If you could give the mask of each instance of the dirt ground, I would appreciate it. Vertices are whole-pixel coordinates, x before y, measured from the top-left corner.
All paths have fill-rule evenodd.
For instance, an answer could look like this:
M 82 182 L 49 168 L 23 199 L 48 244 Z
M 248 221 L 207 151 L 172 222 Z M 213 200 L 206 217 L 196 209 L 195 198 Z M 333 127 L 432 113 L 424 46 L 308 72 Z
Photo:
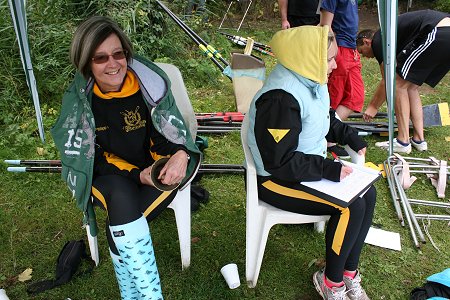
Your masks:
M 377 8 L 369 7 L 365 5 L 361 5 L 359 8 L 358 14 L 359 18 L 359 30 L 370 29 L 377 29 L 379 28 L 379 24 Z
M 359 30 L 370 29 L 378 29 L 379 27 L 378 14 L 377 7 L 368 6 L 368 5 L 363 4 L 359 6 L 358 16 L 359 14 Z M 432 9 L 431 2 L 417 1 L 412 0 L 412 5 L 409 11 L 414 11 L 424 9 Z M 405 13 L 407 10 L 407 1 L 399 1 L 398 6 L 398 10 L 399 14 Z
M 379 25 L 378 12 L 376 7 L 370 7 L 364 4 L 360 6 L 358 11 L 359 19 L 359 29 L 358 31 L 366 29 L 378 29 Z M 413 4 L 410 10 L 411 11 L 430 8 L 432 7 L 426 7 L 423 2 L 416 1 L 411 4 Z M 424 94 L 434 93 L 434 89 L 425 84 L 420 87 L 420 92 Z M 398 3 L 398 9 L 400 14 L 406 12 L 406 3 Z

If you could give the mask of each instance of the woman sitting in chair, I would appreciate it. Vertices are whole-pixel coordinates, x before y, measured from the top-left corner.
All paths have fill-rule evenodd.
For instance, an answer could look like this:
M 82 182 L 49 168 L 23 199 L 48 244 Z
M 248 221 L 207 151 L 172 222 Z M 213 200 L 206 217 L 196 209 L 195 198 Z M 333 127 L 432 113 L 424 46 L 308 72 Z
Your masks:
M 326 157 L 327 140 L 348 145 L 360 155 L 365 155 L 367 145 L 352 128 L 348 127 L 337 119 L 334 112 L 329 110 L 330 101 L 326 83 L 328 76 L 336 66 L 337 45 L 328 27 L 302 26 L 277 32 L 272 39 L 271 46 L 279 62 L 267 79 L 263 87 L 255 96 L 250 106 L 249 119 L 248 144 L 253 155 L 258 176 L 258 194 L 260 199 L 271 205 L 284 210 L 309 215 L 330 215 L 326 233 L 326 269 L 314 273 L 313 280 L 316 289 L 324 299 L 368 299 L 360 284 L 360 275 L 357 269 L 360 255 L 366 236 L 372 221 L 376 199 L 376 192 L 373 186 L 360 198 L 356 200 L 347 208 L 341 207 L 325 200 L 317 201 L 318 198 L 301 191 L 300 181 L 317 181 L 324 178 L 337 182 L 343 179 L 352 172 L 351 167 L 342 165 Z
M 88 221 L 95 229 L 95 217 L 90 199 L 92 192 L 94 203 L 106 209 L 108 215 L 106 233 L 122 299 L 163 299 L 148 223 L 170 204 L 177 193 L 177 188 L 167 191 L 157 189 L 153 180 L 160 181 L 161 186 L 184 186 L 190 182 L 200 162 L 200 153 L 196 147 L 172 96 L 167 75 L 153 63 L 141 57 L 134 57 L 130 41 L 116 23 L 109 18 L 96 16 L 85 20 L 75 31 L 70 51 L 70 59 L 78 71 L 72 84 L 64 95 L 60 117 L 51 132 L 62 157 L 63 177 L 77 200 L 78 207 L 83 210 Z M 153 162 L 163 157 L 169 158 L 161 170 L 151 177 Z

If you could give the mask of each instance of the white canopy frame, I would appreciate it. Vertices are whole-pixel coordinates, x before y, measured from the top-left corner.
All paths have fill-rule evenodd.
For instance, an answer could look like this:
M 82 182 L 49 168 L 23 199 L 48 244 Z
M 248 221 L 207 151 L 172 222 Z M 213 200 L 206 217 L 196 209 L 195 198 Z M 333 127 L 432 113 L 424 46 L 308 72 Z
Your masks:
M 394 121 L 396 77 L 396 52 L 397 30 L 398 1 L 396 0 L 391 1 L 387 0 L 377 0 L 378 8 L 378 12 L 381 31 L 384 57 L 384 63 L 385 83 L 388 111 L 388 115 L 389 151 L 388 157 L 393 156 L 393 147 Z
M 45 136 L 39 99 L 36 81 L 34 74 L 31 58 L 27 32 L 26 5 L 26 0 L 8 0 L 12 18 L 19 46 L 21 60 L 26 77 L 28 87 L 30 91 L 33 101 L 35 110 L 39 133 L 42 142 L 45 143 Z

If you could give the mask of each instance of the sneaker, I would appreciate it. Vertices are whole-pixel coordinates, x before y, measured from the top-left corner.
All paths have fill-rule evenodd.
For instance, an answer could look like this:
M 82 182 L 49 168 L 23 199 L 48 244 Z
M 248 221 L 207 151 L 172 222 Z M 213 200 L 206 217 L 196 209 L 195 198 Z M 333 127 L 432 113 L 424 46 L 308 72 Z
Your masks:
M 347 291 L 347 297 L 351 300 L 370 300 L 360 283 L 361 279 L 359 271 L 357 271 L 357 273 L 353 279 L 349 277 L 345 276 L 343 278 Z
M 343 158 L 350 158 L 350 156 L 347 151 L 343 148 L 337 145 L 332 145 L 334 146 L 327 147 L 327 152 L 331 153 L 331 152 L 335 153 L 338 157 Z
M 348 299 L 346 296 L 346 286 L 344 285 L 341 287 L 335 287 L 329 288 L 324 282 L 324 270 L 322 270 L 314 273 L 313 278 L 313 282 L 316 289 L 323 299 L 328 300 L 344 300 Z
M 406 146 L 404 146 L 398 142 L 396 138 L 394 138 L 393 141 L 393 152 L 400 153 L 404 153 L 409 154 L 411 151 L 411 144 L 409 144 Z M 383 149 L 388 150 L 389 148 L 389 141 L 384 141 L 386 142 L 378 142 L 374 145 Z
M 411 145 L 416 149 L 419 151 L 426 151 L 428 150 L 427 143 L 426 141 L 418 142 L 420 143 L 416 142 L 415 142 L 413 138 L 411 138 L 410 141 Z

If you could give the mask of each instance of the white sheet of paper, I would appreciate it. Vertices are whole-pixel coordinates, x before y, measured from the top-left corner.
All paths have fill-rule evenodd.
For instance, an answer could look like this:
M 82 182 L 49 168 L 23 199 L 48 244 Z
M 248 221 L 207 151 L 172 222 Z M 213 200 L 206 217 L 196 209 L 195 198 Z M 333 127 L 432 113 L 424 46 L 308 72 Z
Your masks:
M 370 227 L 370 228 L 365 240 L 365 243 L 385 248 L 394 250 L 401 251 L 401 247 L 400 234 L 395 232 L 386 231 L 378 228 Z

